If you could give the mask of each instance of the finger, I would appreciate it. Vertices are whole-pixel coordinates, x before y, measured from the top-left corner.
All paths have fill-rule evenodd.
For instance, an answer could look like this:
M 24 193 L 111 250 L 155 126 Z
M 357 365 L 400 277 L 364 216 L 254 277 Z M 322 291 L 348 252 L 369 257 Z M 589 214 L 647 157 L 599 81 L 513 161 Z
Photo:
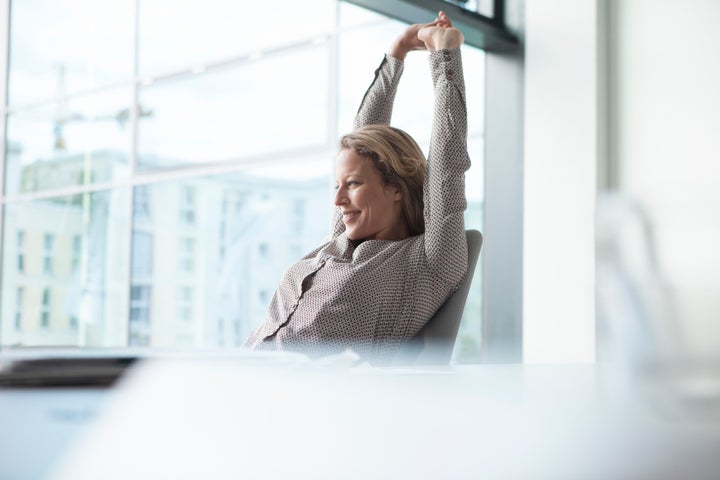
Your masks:
M 444 11 L 439 11 L 439 13 L 438 17 L 442 22 L 447 24 L 447 26 L 452 27 L 452 23 L 450 19 Z

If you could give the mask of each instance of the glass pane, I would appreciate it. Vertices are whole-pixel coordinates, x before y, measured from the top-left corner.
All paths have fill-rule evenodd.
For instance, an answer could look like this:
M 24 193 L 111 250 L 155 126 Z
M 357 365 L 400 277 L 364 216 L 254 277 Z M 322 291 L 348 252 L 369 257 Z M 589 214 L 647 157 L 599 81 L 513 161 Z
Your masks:
M 379 66 L 383 56 L 397 35 L 407 25 L 384 17 L 382 21 L 375 22 L 345 31 L 341 33 L 338 40 L 339 48 L 338 64 L 339 112 L 339 132 L 342 134 L 350 131 L 360 103 L 374 75 L 375 69 Z M 406 84 L 413 82 L 412 75 L 404 75 L 401 87 L 398 94 L 402 94 L 402 90 L 407 89 L 415 91 L 415 86 Z M 408 126 L 399 124 L 396 114 L 400 114 L 399 103 L 398 108 L 394 109 L 393 124 L 412 133 Z M 405 74 L 411 69 L 406 65 Z
M 126 342 L 126 326 L 128 271 L 128 240 L 127 190 L 117 190 L 6 204 L 5 211 L 1 312 L 2 317 L 0 337 L 3 346 L 123 346 Z
M 342 1 L 341 0 L 338 4 L 338 24 L 341 29 L 345 29 L 361 25 L 372 23 L 385 23 L 389 20 L 388 17 L 353 4 Z
M 8 116 L 7 125 L 7 144 L 6 195 L 42 191 L 123 179 L 127 177 L 131 143 L 131 129 L 128 123 L 129 113 L 128 107 L 132 104 L 131 90 L 127 88 L 111 90 L 96 94 L 69 98 L 62 102 L 32 109 L 19 111 Z
M 42 100 L 56 100 L 74 92 L 114 82 L 131 80 L 133 76 L 133 44 L 134 0 L 115 0 L 111 2 L 100 2 L 92 0 L 17 0 L 12 2 L 10 25 L 9 105 L 25 104 Z
M 326 46 L 320 45 L 289 53 L 278 54 L 249 61 L 237 67 L 202 73 L 159 83 L 142 89 L 140 98 L 144 109 L 150 113 L 141 119 L 138 135 L 140 168 L 147 169 L 237 159 L 259 154 L 309 146 L 326 145 L 328 141 L 328 51 Z
M 302 255 L 317 247 L 328 234 L 332 208 L 331 182 L 332 162 L 325 158 L 286 161 L 239 173 L 205 177 L 143 186 L 141 194 L 149 208 L 142 208 L 135 202 L 131 287 L 130 344 L 158 347 L 206 346 L 236 346 L 241 344 L 252 329 L 264 319 L 265 311 L 283 271 Z M 192 212 L 195 222 L 185 222 L 180 212 Z M 189 189 L 194 192 L 192 204 L 188 204 L 186 194 Z
M 254 52 L 310 40 L 319 34 L 326 34 L 334 29 L 336 0 L 313 0 L 311 8 L 307 3 L 294 0 L 275 0 L 271 3 L 245 0 L 188 0 L 172 3 L 170 15 L 168 2 L 164 0 L 140 0 L 139 45 L 139 62 L 141 75 L 146 76 L 224 60 Z
M 453 354 L 453 363 L 477 363 L 481 361 L 482 330 L 482 254 L 476 267 L 465 307 Z M 465 218 L 466 229 L 475 229 L 483 232 L 484 218 L 484 176 L 483 161 L 484 143 L 481 138 L 471 137 L 468 142 L 468 151 L 473 164 L 471 168 L 466 174 L 466 194 L 468 202 Z
M 467 8 L 476 11 L 481 14 L 490 18 L 494 17 L 494 0 L 476 0 L 468 2 L 466 9 Z
M 470 11 L 477 12 L 485 16 L 492 18 L 494 13 L 494 0 L 442 0 L 447 3 L 453 4 Z
M 471 142 L 475 139 L 484 138 L 485 104 L 485 52 L 477 48 L 467 45 L 463 45 L 462 49 L 464 74 L 466 86 L 466 93 L 468 108 L 468 129 L 469 141 Z M 483 162 L 482 157 L 477 157 L 479 166 Z M 472 160 L 477 158 L 471 155 Z M 478 153 L 483 152 L 480 149 Z

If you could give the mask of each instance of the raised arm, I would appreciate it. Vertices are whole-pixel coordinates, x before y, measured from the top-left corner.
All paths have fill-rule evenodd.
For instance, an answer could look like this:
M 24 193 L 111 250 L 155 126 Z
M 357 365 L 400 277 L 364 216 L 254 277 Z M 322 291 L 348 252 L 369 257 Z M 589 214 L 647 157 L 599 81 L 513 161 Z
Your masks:
M 434 116 L 428 160 L 428 166 L 424 185 L 425 251 L 429 268 L 439 277 L 455 288 L 464 278 L 467 268 L 467 248 L 464 221 L 466 205 L 464 172 L 471 166 L 467 150 L 467 118 L 464 82 L 460 46 L 464 40 L 462 34 L 450 25 L 443 13 L 440 18 L 448 23 L 422 29 L 418 35 L 431 52 L 429 59 L 435 94 Z
M 382 124 L 389 125 L 391 120 L 393 105 L 397 88 L 404 66 L 404 61 L 409 51 L 425 49 L 425 43 L 418 38 L 418 33 L 424 28 L 438 25 L 441 22 L 439 18 L 429 23 L 411 25 L 405 29 L 401 35 L 394 41 L 380 65 L 376 70 L 374 79 L 364 96 L 354 122 L 354 129 L 365 125 Z
M 390 124 L 395 96 L 404 66 L 404 60 L 409 52 L 413 50 L 426 50 L 425 42 L 418 38 L 419 31 L 424 28 L 440 25 L 443 21 L 438 17 L 433 22 L 410 25 L 394 41 L 379 66 L 375 71 L 373 80 L 363 97 L 353 125 L 354 129 L 365 125 Z M 339 212 L 336 208 L 333 215 L 331 230 L 332 238 L 344 233 L 345 227 Z

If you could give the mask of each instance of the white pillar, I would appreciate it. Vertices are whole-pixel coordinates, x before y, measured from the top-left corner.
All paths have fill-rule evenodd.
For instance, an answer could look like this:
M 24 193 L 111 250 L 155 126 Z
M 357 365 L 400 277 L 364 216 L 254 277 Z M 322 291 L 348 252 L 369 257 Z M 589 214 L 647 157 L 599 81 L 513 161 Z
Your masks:
M 524 235 L 523 322 L 523 354 L 525 363 L 576 362 L 593 362 L 595 358 L 594 281 L 594 215 L 599 137 L 603 123 L 598 121 L 598 100 L 603 83 L 598 81 L 602 70 L 598 53 L 598 0 L 544 0 L 526 2 L 525 103 Z

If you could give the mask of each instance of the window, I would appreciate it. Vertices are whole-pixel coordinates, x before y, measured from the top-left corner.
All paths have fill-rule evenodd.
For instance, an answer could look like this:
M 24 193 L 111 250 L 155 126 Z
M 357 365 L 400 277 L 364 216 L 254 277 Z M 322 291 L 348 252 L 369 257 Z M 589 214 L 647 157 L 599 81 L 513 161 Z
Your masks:
M 182 286 L 177 289 L 176 301 L 177 315 L 177 319 L 182 322 L 191 322 L 193 315 L 193 288 L 188 286 Z
M 139 185 L 134 188 L 133 205 L 133 210 L 136 220 L 150 220 L 151 215 L 148 194 L 149 191 L 147 185 Z
M 40 314 L 40 326 L 45 328 L 49 327 L 50 322 L 51 296 L 49 288 L 44 288 L 42 292 L 42 300 Z
M 14 322 L 14 326 L 16 330 L 22 330 L 23 308 L 24 287 L 17 287 L 16 304 L 16 310 Z
M 190 225 L 195 224 L 195 188 L 187 185 L 182 185 L 180 189 L 179 214 L 181 222 Z
M 149 285 L 133 284 L 130 291 L 129 330 L 129 345 L 134 346 L 148 346 L 151 334 L 150 327 L 150 310 L 152 289 Z
M 312 9 L 294 0 L 253 3 L 253 13 L 267 20 L 260 24 L 251 22 L 238 29 L 236 19 L 246 16 L 248 3 L 219 0 L 190 0 L 174 5 L 171 17 L 159 0 L 119 0 L 110 4 L 81 0 L 38 0 L 13 3 L 8 12 L 10 25 L 5 143 L 2 250 L 4 269 L 0 279 L 1 305 L 20 305 L 14 297 L 29 274 L 52 275 L 52 288 L 43 289 L 40 324 L 52 326 L 51 301 L 71 326 L 93 323 L 93 334 L 83 338 L 83 346 L 177 346 L 176 341 L 200 346 L 238 345 L 261 320 L 279 279 L 290 263 L 321 244 L 327 236 L 332 210 L 332 178 L 339 134 L 349 131 L 358 105 L 387 47 L 404 24 L 340 0 L 314 0 Z M 463 54 L 470 112 L 470 153 L 475 166 L 468 174 L 468 228 L 479 228 L 483 223 L 484 53 L 467 45 Z M 427 151 L 432 105 L 416 99 L 433 97 L 423 54 L 409 56 L 396 102 L 394 124 L 410 132 Z M 477 279 L 468 302 L 472 307 L 461 332 L 468 358 L 476 358 L 480 337 L 481 295 Z M 34 345 L 34 337 L 11 334 L 17 313 L 8 307 L 0 318 L 0 345 Z M 67 346 L 68 339 L 50 330 L 41 342 Z M 42 295 L 25 288 L 25 303 Z M 27 326 L 35 314 L 27 310 L 20 320 Z
M 50 234 L 45 234 L 44 237 L 43 265 L 43 271 L 48 274 L 53 274 L 53 255 L 54 235 Z
M 133 247 L 132 258 L 132 276 L 134 279 L 143 278 L 147 278 L 152 275 L 153 267 L 153 234 L 141 231 L 137 231 L 133 234 L 132 249 Z
M 19 272 L 23 272 L 25 268 L 25 231 L 17 231 L 17 267 Z
M 72 269 L 73 273 L 77 272 L 79 269 L 81 261 L 82 247 L 82 237 L 76 234 L 73 238 L 72 249 Z
M 195 247 L 196 241 L 192 238 L 186 237 L 179 240 L 178 268 L 180 272 L 190 274 L 194 272 L 195 268 Z
M 219 224 L 218 243 L 218 255 L 220 263 L 222 263 L 224 259 L 226 253 L 227 231 L 227 219 L 229 200 L 226 192 L 223 195 L 221 206 L 221 216 Z
M 142 285 L 133 285 L 131 288 L 131 296 L 130 294 L 131 302 L 130 319 L 133 321 L 147 321 L 149 318 L 146 307 L 150 296 L 150 287 Z

